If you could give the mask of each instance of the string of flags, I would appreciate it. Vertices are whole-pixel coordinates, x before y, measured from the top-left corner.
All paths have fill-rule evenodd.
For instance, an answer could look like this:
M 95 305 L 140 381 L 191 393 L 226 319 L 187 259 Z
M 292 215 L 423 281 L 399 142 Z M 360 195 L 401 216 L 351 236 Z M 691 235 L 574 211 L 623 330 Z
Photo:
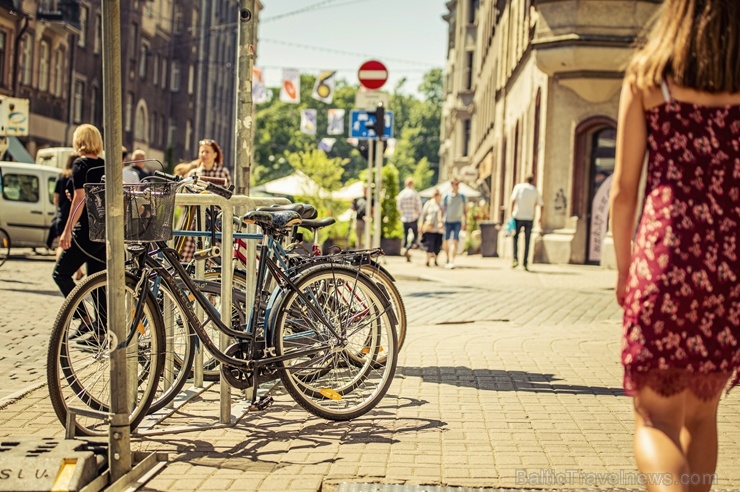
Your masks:
M 295 104 L 300 103 L 300 70 L 291 68 L 283 68 L 282 73 L 282 81 L 280 87 L 279 100 L 286 103 Z M 316 79 L 311 96 L 315 100 L 328 104 L 332 104 L 335 89 L 336 71 L 330 70 L 320 71 Z M 252 97 L 255 104 L 267 103 L 270 98 L 264 79 L 263 70 L 254 66 L 252 81 Z M 344 135 L 346 110 L 333 108 L 328 110 L 328 121 L 326 135 Z M 303 109 L 301 112 L 300 131 L 309 135 L 317 135 L 317 109 Z M 322 138 L 318 144 L 318 148 L 326 152 L 330 152 L 337 140 L 336 138 Z M 388 156 L 393 155 L 395 148 L 395 139 L 388 139 L 384 154 Z M 358 139 L 348 138 L 347 142 L 356 147 Z

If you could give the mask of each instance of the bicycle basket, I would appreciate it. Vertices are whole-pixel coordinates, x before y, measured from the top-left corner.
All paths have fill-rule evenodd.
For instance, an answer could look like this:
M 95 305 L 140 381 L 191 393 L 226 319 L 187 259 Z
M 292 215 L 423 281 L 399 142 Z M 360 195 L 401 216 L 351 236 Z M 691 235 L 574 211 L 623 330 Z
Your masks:
M 172 233 L 175 198 L 175 183 L 165 182 L 144 182 L 123 185 L 124 225 L 124 242 L 143 242 L 166 241 L 172 238 Z M 105 242 L 105 184 L 86 184 L 86 208 L 89 221 L 89 236 L 91 241 Z

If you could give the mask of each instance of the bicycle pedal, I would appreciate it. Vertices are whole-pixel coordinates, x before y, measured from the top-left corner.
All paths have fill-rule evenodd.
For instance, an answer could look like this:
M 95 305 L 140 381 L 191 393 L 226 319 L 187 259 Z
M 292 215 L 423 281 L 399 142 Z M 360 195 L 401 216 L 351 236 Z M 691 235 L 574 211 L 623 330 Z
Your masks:
M 274 398 L 270 395 L 266 396 L 260 397 L 257 401 L 253 402 L 251 406 L 249 407 L 249 411 L 261 411 L 272 405 L 274 402 Z

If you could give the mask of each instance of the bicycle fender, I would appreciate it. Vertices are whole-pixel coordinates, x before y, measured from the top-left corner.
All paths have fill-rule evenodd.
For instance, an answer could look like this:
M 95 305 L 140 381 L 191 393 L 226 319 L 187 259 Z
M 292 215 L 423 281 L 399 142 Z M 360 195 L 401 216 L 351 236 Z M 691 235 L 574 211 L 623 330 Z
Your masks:
M 274 333 L 275 313 L 279 312 L 279 309 L 272 309 L 275 308 L 279 308 L 283 301 L 286 292 L 278 287 L 274 289 L 266 306 L 264 319 L 265 339 L 266 343 L 268 343 L 270 347 L 274 347 Z

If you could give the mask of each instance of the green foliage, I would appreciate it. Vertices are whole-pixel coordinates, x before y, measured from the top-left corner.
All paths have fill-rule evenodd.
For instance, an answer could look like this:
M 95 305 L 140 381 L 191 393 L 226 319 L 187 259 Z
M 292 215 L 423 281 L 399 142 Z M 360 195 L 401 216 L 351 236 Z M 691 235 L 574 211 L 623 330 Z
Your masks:
M 398 238 L 402 237 L 403 233 L 402 225 L 400 219 L 400 214 L 396 206 L 396 198 L 400 191 L 399 180 L 399 173 L 396 167 L 391 164 L 387 164 L 382 169 L 383 189 L 381 195 L 381 210 L 382 216 L 381 233 L 381 237 L 388 238 Z

